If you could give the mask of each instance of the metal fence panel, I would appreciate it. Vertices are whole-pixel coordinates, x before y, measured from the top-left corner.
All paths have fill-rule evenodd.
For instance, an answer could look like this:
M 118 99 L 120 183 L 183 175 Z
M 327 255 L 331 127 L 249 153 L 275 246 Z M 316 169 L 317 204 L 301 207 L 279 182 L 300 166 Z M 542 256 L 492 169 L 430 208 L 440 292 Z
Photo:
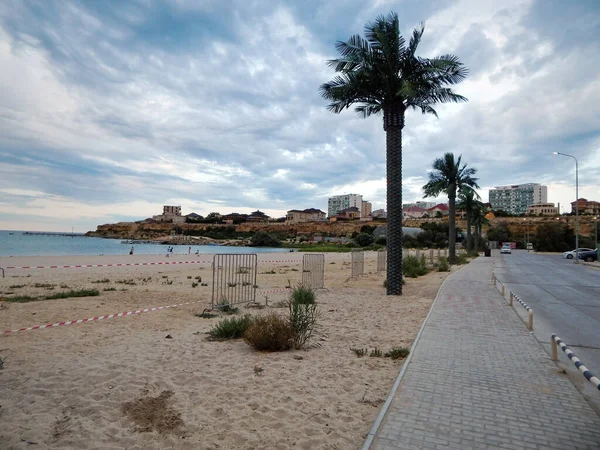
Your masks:
M 230 305 L 252 302 L 255 302 L 256 298 L 257 260 L 257 254 L 216 254 L 213 258 L 213 264 L 212 307 L 225 304 Z
M 302 286 L 311 288 L 312 289 L 324 289 L 324 278 L 325 256 L 324 254 L 303 254 L 302 273 Z
M 353 249 L 351 254 L 352 258 L 352 277 L 355 277 L 364 274 L 364 251 L 361 249 Z
M 386 270 L 387 256 L 387 250 L 383 249 L 385 250 L 382 250 L 378 251 L 377 256 L 377 273 L 385 272 Z

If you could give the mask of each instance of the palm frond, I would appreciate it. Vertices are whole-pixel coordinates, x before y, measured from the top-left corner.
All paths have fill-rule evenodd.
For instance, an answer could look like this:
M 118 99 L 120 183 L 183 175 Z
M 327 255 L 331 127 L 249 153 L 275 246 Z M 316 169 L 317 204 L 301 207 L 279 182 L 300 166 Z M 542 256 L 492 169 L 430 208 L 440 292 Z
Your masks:
M 426 23 L 422 22 L 413 30 L 413 34 L 410 40 L 407 50 L 410 56 L 414 57 L 415 53 L 423 35 Z

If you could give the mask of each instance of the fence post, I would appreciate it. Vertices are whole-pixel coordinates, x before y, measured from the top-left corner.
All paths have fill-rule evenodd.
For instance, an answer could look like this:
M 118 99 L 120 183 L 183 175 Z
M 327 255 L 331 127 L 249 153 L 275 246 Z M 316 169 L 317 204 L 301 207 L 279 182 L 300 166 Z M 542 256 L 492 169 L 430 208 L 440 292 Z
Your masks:
M 503 283 L 501 283 L 501 293 L 504 298 L 505 295 L 505 287 Z
M 553 335 L 551 339 L 552 343 L 552 359 L 553 361 L 557 361 L 558 359 L 558 346 L 555 340 L 554 336 Z
M 530 308 L 529 310 L 529 315 L 528 328 L 529 330 L 533 330 L 533 320 L 534 320 L 533 316 L 533 312 Z

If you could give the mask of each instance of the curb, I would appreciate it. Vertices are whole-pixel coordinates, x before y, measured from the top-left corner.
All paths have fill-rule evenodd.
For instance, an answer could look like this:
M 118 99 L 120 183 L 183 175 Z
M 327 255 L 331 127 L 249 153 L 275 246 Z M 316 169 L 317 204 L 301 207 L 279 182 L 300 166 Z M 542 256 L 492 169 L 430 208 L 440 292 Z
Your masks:
M 455 274 L 462 269 L 466 265 L 461 265 L 461 267 L 455 272 L 451 274 L 444 280 L 439 289 L 428 313 L 411 347 L 410 352 L 403 365 L 382 408 L 380 410 L 360 450 L 369 450 L 372 444 L 376 434 L 386 414 L 397 391 L 407 368 L 411 360 L 417 345 L 424 329 L 435 306 L 440 293 L 446 282 Z

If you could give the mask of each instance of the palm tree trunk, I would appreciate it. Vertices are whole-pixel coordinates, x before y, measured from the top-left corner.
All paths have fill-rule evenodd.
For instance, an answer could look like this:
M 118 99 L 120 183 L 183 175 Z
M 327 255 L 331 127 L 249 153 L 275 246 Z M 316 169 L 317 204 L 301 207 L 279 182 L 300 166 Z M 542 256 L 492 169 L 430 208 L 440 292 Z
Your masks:
M 474 244 L 474 250 L 478 252 L 479 250 L 479 239 L 480 233 L 479 229 L 479 225 L 476 221 L 475 225 Z
M 448 258 L 450 264 L 455 264 L 456 256 L 456 221 L 455 223 L 456 215 L 455 211 L 456 207 L 455 205 L 456 197 L 456 187 L 454 186 L 450 188 L 449 197 L 449 254 Z
M 404 107 L 401 103 L 384 107 L 384 129 L 386 133 L 386 165 L 387 189 L 387 295 L 402 295 L 403 265 L 402 249 L 403 245 L 402 224 L 403 219 L 402 202 L 402 129 L 404 125 Z
M 467 211 L 467 233 L 466 237 L 467 243 L 467 252 L 471 252 L 473 250 L 472 245 L 472 235 L 471 231 L 472 219 L 472 213 L 469 211 Z

